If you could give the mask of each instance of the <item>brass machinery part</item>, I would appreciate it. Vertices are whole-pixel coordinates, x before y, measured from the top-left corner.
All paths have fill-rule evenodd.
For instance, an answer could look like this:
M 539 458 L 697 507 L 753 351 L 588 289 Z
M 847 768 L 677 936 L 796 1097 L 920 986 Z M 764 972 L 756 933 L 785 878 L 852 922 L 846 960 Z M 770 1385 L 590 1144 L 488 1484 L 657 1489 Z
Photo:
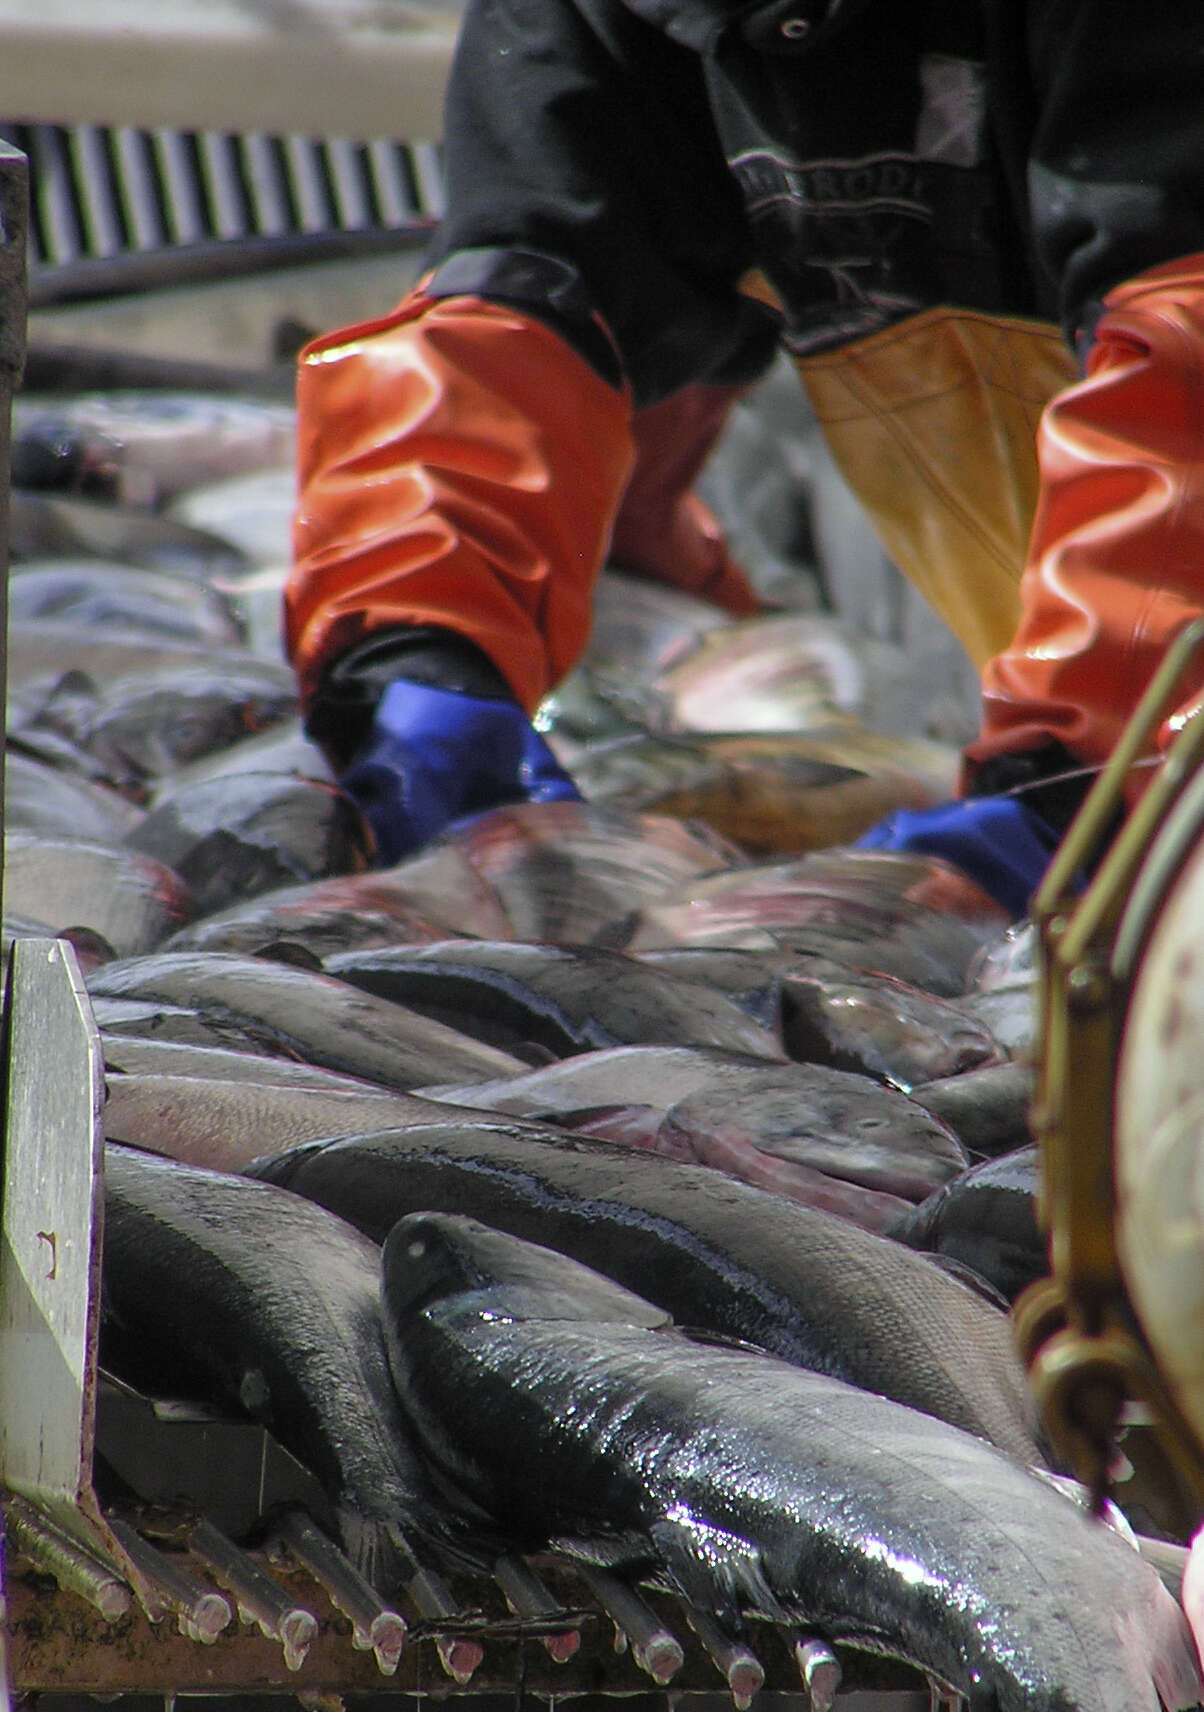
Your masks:
M 1041 1053 L 1032 1125 L 1041 1155 L 1040 1220 L 1049 1240 L 1050 1276 L 1030 1286 L 1013 1308 L 1014 1330 L 1040 1418 L 1055 1448 L 1101 1504 L 1120 1460 L 1120 1440 L 1129 1403 L 1144 1405 L 1152 1416 L 1162 1482 L 1184 1533 L 1194 1528 L 1204 1510 L 1204 1449 L 1164 1382 L 1132 1309 L 1117 1257 L 1114 1139 L 1115 1080 L 1118 1051 L 1136 960 L 1118 961 L 1117 942 L 1130 892 L 1155 836 L 1199 769 L 1204 750 L 1204 718 L 1188 721 L 1084 889 L 1078 884 L 1119 813 L 1132 767 L 1141 764 L 1175 686 L 1204 642 L 1204 620 L 1181 631 L 1052 861 L 1032 906 L 1039 939 Z

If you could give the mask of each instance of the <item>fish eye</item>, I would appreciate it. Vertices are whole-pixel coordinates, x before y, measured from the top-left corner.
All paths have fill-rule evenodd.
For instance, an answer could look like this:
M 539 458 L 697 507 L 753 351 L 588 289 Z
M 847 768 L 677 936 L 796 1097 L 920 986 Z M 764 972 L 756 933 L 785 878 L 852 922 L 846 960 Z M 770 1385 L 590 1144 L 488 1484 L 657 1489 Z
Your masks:
M 410 1242 L 407 1248 L 407 1257 L 414 1261 L 418 1261 L 425 1257 L 426 1251 L 426 1243 L 420 1238 L 416 1238 Z

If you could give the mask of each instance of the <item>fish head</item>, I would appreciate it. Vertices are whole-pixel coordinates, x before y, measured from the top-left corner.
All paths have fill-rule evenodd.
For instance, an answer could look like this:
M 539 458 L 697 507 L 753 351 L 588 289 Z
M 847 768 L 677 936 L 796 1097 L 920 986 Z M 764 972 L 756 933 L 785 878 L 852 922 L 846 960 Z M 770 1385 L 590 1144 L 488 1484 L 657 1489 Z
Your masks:
M 496 1229 L 465 1215 L 425 1212 L 406 1215 L 392 1229 L 382 1250 L 383 1297 L 392 1320 L 437 1311 L 501 1321 L 601 1321 L 652 1328 L 671 1324 L 671 1317 L 640 1297 L 567 1256 Z

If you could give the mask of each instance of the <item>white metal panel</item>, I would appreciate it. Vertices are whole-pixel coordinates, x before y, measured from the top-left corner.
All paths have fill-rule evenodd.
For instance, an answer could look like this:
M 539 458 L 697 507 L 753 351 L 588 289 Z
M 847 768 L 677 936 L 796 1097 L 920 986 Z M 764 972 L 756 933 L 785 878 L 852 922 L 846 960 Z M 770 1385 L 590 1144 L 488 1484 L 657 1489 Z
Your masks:
M 440 137 L 442 94 L 459 20 L 459 4 L 409 4 L 407 0 L 170 0 L 0 0 L 0 111 L 23 120 L 243 132 L 253 131 L 434 140 Z
M 72 1512 L 81 1490 L 90 1485 L 102 1199 L 100 1109 L 103 1098 L 103 1070 L 99 1040 L 73 951 L 63 940 L 28 938 L 13 941 L 7 993 L 7 1078 L 0 1233 L 0 1480 L 12 1489 Z

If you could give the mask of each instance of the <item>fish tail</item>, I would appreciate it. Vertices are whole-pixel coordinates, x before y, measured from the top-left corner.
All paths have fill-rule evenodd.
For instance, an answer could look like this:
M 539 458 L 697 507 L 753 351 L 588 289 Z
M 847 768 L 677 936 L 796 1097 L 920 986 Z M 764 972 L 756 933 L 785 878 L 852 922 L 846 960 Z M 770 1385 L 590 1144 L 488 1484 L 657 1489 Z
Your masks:
M 383 1598 L 393 1598 L 414 1576 L 420 1567 L 411 1545 L 394 1519 L 370 1515 L 343 1505 L 338 1511 L 338 1523 L 343 1549 L 351 1563 Z
M 690 1602 L 712 1613 L 734 1636 L 742 1632 L 744 1612 L 750 1610 L 782 1624 L 790 1619 L 765 1577 L 758 1548 L 750 1542 L 712 1527 L 702 1529 L 695 1517 L 688 1526 L 667 1517 L 651 1525 L 649 1533 L 659 1559 Z

